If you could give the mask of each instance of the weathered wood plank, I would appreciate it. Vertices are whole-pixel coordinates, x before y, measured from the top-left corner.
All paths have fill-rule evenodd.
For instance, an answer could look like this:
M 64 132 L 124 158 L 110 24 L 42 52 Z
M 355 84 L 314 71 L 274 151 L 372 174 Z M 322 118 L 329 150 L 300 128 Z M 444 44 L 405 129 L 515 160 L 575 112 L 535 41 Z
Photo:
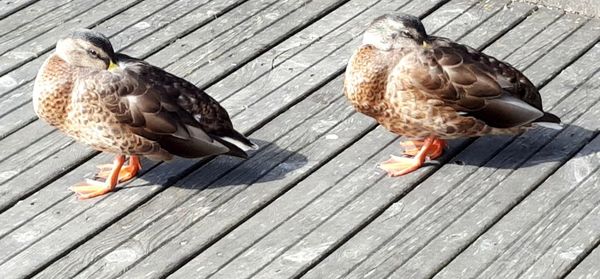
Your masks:
M 554 196 L 555 191 L 561 193 L 566 188 L 574 192 L 560 197 L 560 204 L 553 208 L 533 227 L 528 229 L 526 239 L 517 241 L 523 245 L 518 249 L 507 249 L 517 257 L 521 257 L 523 263 L 529 263 L 531 266 L 516 265 L 512 273 L 517 273 L 526 278 L 561 277 L 572 268 L 600 242 L 600 207 L 600 197 L 598 197 L 600 182 L 598 170 L 598 164 L 600 145 L 600 140 L 596 136 L 596 140 L 587 145 L 577 156 L 557 172 L 562 176 L 557 178 L 552 177 L 542 185 L 538 195 L 531 198 L 536 198 L 540 195 Z M 582 179 L 584 174 L 591 171 L 592 176 L 583 182 L 576 180 L 564 180 L 567 176 Z M 597 118 L 586 117 L 587 122 L 597 121 L 600 115 L 591 113 Z M 528 246 L 530 250 L 525 257 L 521 250 Z M 552 199 L 544 198 L 543 205 L 554 201 L 553 196 Z M 576 190 L 565 185 L 575 186 L 573 182 L 580 182 Z M 497 268 L 497 263 L 488 267 L 491 271 Z M 596 105 L 595 112 L 600 111 L 600 106 Z M 597 128 L 594 122 L 591 128 Z M 544 225 L 543 230 L 539 225 Z M 512 266 L 513 262 L 506 265 Z M 507 271 L 503 273 L 509 275 Z
M 223 275 L 221 270 L 226 266 L 236 269 L 226 273 L 229 278 L 240 278 L 247 277 L 251 269 L 258 269 L 279 253 L 283 249 L 276 249 L 280 246 L 284 247 L 285 243 L 273 243 L 283 241 L 290 242 L 313 228 L 327 218 L 331 214 L 343 206 L 382 177 L 382 172 L 374 167 L 380 157 L 396 151 L 396 145 L 390 145 L 397 137 L 378 127 L 375 131 L 371 132 L 312 174 L 270 205 L 259 212 L 216 243 L 208 248 L 169 277 L 184 277 L 194 274 L 200 278 L 218 277 Z M 271 243 L 270 248 L 254 247 L 258 241 Z M 246 257 L 246 261 L 231 262 L 234 256 L 241 257 Z M 337 196 L 339 200 L 325 199 L 323 196 Z M 228 205 L 229 210 L 234 210 L 236 205 Z
M 338 41 L 350 41 L 360 32 L 361 24 L 357 23 L 368 18 L 364 14 L 369 14 L 373 6 L 387 5 L 390 1 L 371 0 L 367 1 L 351 1 L 340 7 L 314 24 L 310 25 L 295 35 L 289 38 L 261 56 L 255 58 L 244 67 L 229 75 L 220 82 L 210 88 L 210 93 L 224 99 L 251 85 L 252 90 L 246 90 L 246 94 L 251 95 L 255 92 L 271 91 L 287 83 L 298 75 L 307 71 L 311 66 L 329 57 L 329 53 L 335 52 L 339 45 L 344 45 Z M 211 64 L 220 69 L 226 69 L 229 65 L 215 61 Z M 309 80 L 316 80 L 323 77 L 315 76 L 314 72 L 308 74 Z M 278 78 L 276 85 L 268 87 L 264 85 L 275 81 Z M 275 74 L 272 70 L 276 68 L 286 69 Z M 342 66 L 344 62 L 337 57 L 336 64 Z M 405 4 L 408 0 L 395 3 L 401 5 Z M 322 52 L 316 51 L 318 48 Z
M 283 88 L 278 89 L 283 91 L 281 92 L 286 92 L 287 88 L 295 88 L 294 91 L 299 89 L 300 88 L 296 85 L 301 83 L 303 87 L 308 89 L 309 90 L 313 90 L 310 88 L 315 87 L 309 83 L 308 85 L 306 82 L 306 80 L 305 80 L 301 82 L 300 81 L 289 84 L 285 84 Z M 242 128 L 244 125 L 244 123 L 251 123 L 255 123 L 255 120 L 251 119 L 246 120 L 248 121 L 242 122 Z M 272 82 L 278 82 L 274 84 L 275 88 L 279 87 L 281 85 L 278 85 L 280 81 L 277 80 Z M 273 105 L 267 107 L 272 107 L 282 102 L 275 103 L 274 101 Z M 173 193 L 169 193 L 169 197 L 174 195 Z M 287 71 L 287 69 L 285 68 L 281 70 L 283 71 Z M 335 70 L 339 72 L 339 68 Z M 265 112 L 261 112 L 262 115 Z M 170 190 L 174 188 L 170 188 L 169 190 Z M 184 195 L 187 196 L 187 193 Z M 251 124 L 247 125 L 251 126 Z M 340 58 L 335 58 L 338 59 Z M 343 61 L 346 59 L 342 60 Z M 264 87 L 264 82 L 263 85 Z
M 392 153 L 396 146 L 390 147 L 366 164 L 359 160 L 363 166 L 347 177 L 348 173 L 341 173 L 342 181 L 330 177 L 330 173 L 339 162 L 356 161 L 358 158 L 346 159 L 357 151 L 353 147 L 341 154 L 343 160 L 334 159 L 331 164 L 311 176 L 245 223 L 202 253 L 172 276 L 184 277 L 190 274 L 198 274 L 202 277 L 209 276 L 222 278 L 263 277 L 267 278 L 296 276 L 308 263 L 316 258 L 333 244 L 336 240 L 343 239 L 343 235 L 337 239 L 330 235 L 319 240 L 327 239 L 329 241 L 311 249 L 299 250 L 297 254 L 288 254 L 279 268 L 268 268 L 269 272 L 277 270 L 276 274 L 254 273 L 261 270 L 270 262 L 280 258 L 285 249 L 297 243 L 302 237 L 311 232 L 325 220 L 329 218 L 368 189 L 370 185 L 382 178 L 382 172 L 374 171 L 372 167 L 385 155 Z M 457 1 L 449 5 L 445 5 L 424 20 L 426 22 L 440 14 L 446 15 L 449 21 L 456 15 L 460 15 L 463 10 L 470 7 L 477 1 Z M 470 26 L 464 26 L 462 20 L 450 22 L 444 36 L 460 36 L 462 31 L 466 30 L 484 20 L 489 14 L 481 14 L 477 20 L 472 20 Z M 378 197 L 373 204 L 385 204 L 384 199 L 390 199 L 396 191 L 386 186 L 383 194 L 375 192 Z M 376 138 L 391 134 L 381 130 L 376 133 Z M 313 196 L 315 181 L 319 181 L 319 191 Z M 389 138 L 379 144 L 371 143 L 371 146 L 385 146 Z M 361 213 L 353 211 L 355 220 L 361 219 Z M 335 184 L 334 189 L 322 195 L 320 191 L 324 191 Z M 362 207 L 372 206 L 362 201 Z M 365 208 L 357 211 L 365 211 L 374 210 Z M 339 227 L 330 231 L 340 231 Z M 502 5 L 495 7 L 500 10 Z M 462 10 L 456 8 L 462 5 Z M 301 195 L 296 193 L 311 193 Z M 356 143 L 361 148 L 360 143 Z
M 437 275 L 441 278 L 466 278 L 496 276 L 504 278 L 552 278 L 561 277 L 581 259 L 582 255 L 587 254 L 600 239 L 600 213 L 600 184 L 598 180 L 600 176 L 598 172 L 600 155 L 600 137 L 597 138 L 584 147 L 575 157 L 560 168 L 522 202 L 507 214 Z M 564 137 L 575 138 L 579 134 L 576 130 L 592 128 L 587 132 L 594 134 L 593 129 L 597 129 L 596 121 L 600 115 L 600 103 L 598 103 L 576 122 L 577 126 L 566 127 Z M 511 180 L 516 181 L 522 178 L 517 175 Z M 566 140 L 557 138 L 553 143 Z
M 553 48 L 547 53 L 540 58 L 536 59 L 534 63 L 527 66 L 527 75 L 530 79 L 535 80 L 540 84 L 545 84 L 552 78 L 560 72 L 557 71 L 551 75 L 548 75 L 545 69 L 552 68 L 558 64 L 565 65 L 570 62 L 563 59 L 557 59 L 557 57 L 577 57 L 582 55 L 595 45 L 597 44 L 600 39 L 600 20 L 596 19 L 592 19 L 579 28 L 573 33 L 564 39 L 568 43 L 562 43 Z
M 12 32 L 22 26 L 26 25 L 32 21 L 37 20 L 37 23 L 45 23 L 46 18 L 41 17 L 50 10 L 58 9 L 69 2 L 68 0 L 58 0 L 56 1 L 34 1 L 33 5 L 30 6 L 26 9 L 20 10 L 13 13 L 9 16 L 5 16 L 0 20 L 0 24 L 4 27 L 3 30 L 0 30 L 0 38 L 2 38 L 2 42 L 8 41 L 8 37 L 3 36 Z M 11 13 L 10 8 L 5 11 L 3 8 L 0 13 Z
M 270 8 L 271 12 L 274 6 L 278 4 L 276 0 L 270 0 L 268 1 L 251 1 L 240 4 L 237 8 L 232 10 L 216 19 L 218 23 L 213 25 L 208 28 L 197 28 L 192 32 L 183 36 L 172 37 L 167 34 L 173 30 L 167 26 L 155 34 L 142 39 L 142 42 L 148 41 L 149 43 L 138 43 L 129 45 L 124 47 L 123 51 L 135 56 L 148 56 L 156 46 L 160 46 L 166 44 L 166 42 L 173 41 L 146 59 L 149 63 L 163 68 L 176 62 L 196 48 L 209 42 L 213 39 L 226 32 L 235 32 L 236 27 L 241 24 L 254 20 L 254 18 L 263 19 Z M 193 21 L 190 18 L 189 22 L 180 22 L 176 26 L 182 25 L 183 28 L 190 29 L 188 25 L 193 25 Z M 274 18 L 282 17 L 281 12 L 273 15 Z M 285 12 L 289 11 L 279 3 L 279 7 Z M 256 29 L 260 27 L 250 24 L 249 28 Z M 178 73 L 171 71 L 169 72 L 179 75 Z M 287 1 L 283 4 L 290 4 Z
M 256 9 L 252 9 L 244 8 L 236 9 L 237 14 L 233 15 L 226 19 L 222 19 L 220 24 L 211 29 L 199 29 L 193 32 L 169 45 L 155 55 L 149 57 L 148 61 L 163 68 L 172 73 L 183 76 L 193 71 L 200 65 L 210 62 L 220 56 L 232 47 L 244 42 L 261 31 L 284 18 L 289 21 L 288 16 L 298 9 L 306 5 L 308 2 L 296 1 L 273 1 L 261 1 Z M 207 80 L 205 78 L 196 80 Z M 282 30 L 287 30 L 290 28 L 285 28 Z M 238 31 L 243 29 L 243 33 Z
M 450 190 L 466 178 L 473 177 L 462 184 L 464 189 L 471 189 L 475 182 L 490 179 L 491 169 L 486 173 L 477 168 L 494 156 L 497 151 L 507 143 L 507 138 L 486 137 L 476 141 L 452 160 L 461 165 L 447 164 L 397 203 L 391 206 L 387 211 L 307 274 L 308 278 L 318 278 L 322 276 L 341 277 L 383 276 L 393 271 L 421 249 L 427 242 L 445 228 L 454 219 L 448 214 L 460 214 L 450 204 L 459 203 L 466 198 L 462 192 L 449 196 Z M 543 9 L 534 14 L 489 47 L 486 52 L 499 57 L 496 53 L 510 53 L 512 49 L 521 48 L 513 42 L 524 42 L 529 37 L 535 36 L 540 28 L 530 28 L 533 23 L 545 17 L 554 17 L 553 12 Z M 570 80 L 576 77 L 573 73 L 589 76 L 589 67 L 580 62 L 574 71 L 573 67 L 564 71 L 553 85 L 558 89 L 562 83 L 574 84 Z M 417 269 L 423 272 L 430 272 L 432 268 L 422 265 Z M 557 69 L 547 69 L 549 74 Z M 436 253 L 440 252 L 445 250 L 439 247 Z M 515 31 L 519 34 L 520 38 L 516 37 Z M 482 172 L 477 175 L 472 175 L 477 172 Z M 507 39 L 513 43 L 508 44 Z M 565 91 L 559 91 L 561 95 Z M 489 167 L 497 167 L 493 164 Z M 400 210 L 403 214 L 397 214 Z
M 433 12 L 433 13 L 422 20 L 423 25 L 426 27 L 426 31 L 430 34 L 444 34 L 444 36 L 453 36 L 449 33 L 447 34 L 440 30 L 445 29 L 447 31 L 454 28 L 447 28 L 446 25 L 456 26 L 459 31 L 455 31 L 463 35 L 468 30 L 455 21 L 459 18 L 471 8 L 477 5 L 477 1 L 470 1 L 460 0 L 458 1 L 451 1 L 447 3 L 442 7 Z M 475 18 L 475 20 L 483 18 L 480 16 Z M 404 12 L 404 9 L 400 9 L 401 12 Z M 497 5 L 501 2 L 500 0 Z
M 600 250 L 597 246 L 589 255 L 566 276 L 567 279 L 592 279 L 600 277 L 600 270 L 598 267 L 598 262 L 600 262 Z
M 283 20 L 279 19 L 263 29 L 259 29 L 256 33 L 240 34 L 234 38 L 227 38 L 233 33 L 228 33 L 224 34 L 224 38 L 218 38 L 195 50 L 187 56 L 192 61 L 197 62 L 187 66 L 194 71 L 185 69 L 180 73 L 187 78 L 193 80 L 203 80 L 205 84 L 210 84 L 224 77 L 236 69 L 238 64 L 245 64 L 255 57 L 249 57 L 244 53 L 253 52 L 262 53 L 287 38 L 292 34 L 298 31 L 300 28 L 292 28 L 289 32 L 283 33 L 278 31 L 289 29 L 289 22 L 302 22 L 301 26 L 305 26 L 305 23 L 313 22 L 316 18 L 304 17 L 310 10 L 322 10 L 328 12 L 339 5 L 332 6 L 324 1 L 315 2 L 309 1 L 291 12 Z M 214 65 L 218 65 L 218 71 L 207 71 Z M 220 43 L 221 41 L 225 42 L 220 50 L 215 44 Z M 252 29 L 242 26 L 247 32 L 252 32 Z M 373 1 L 369 1 L 361 5 L 367 5 Z M 267 19 L 262 21 L 270 22 Z M 271 17 L 275 13 L 271 12 Z M 297 73 L 296 71 L 290 70 L 292 72 Z M 207 57 L 206 53 L 210 53 Z
M 528 68 L 551 49 L 553 48 L 574 32 L 576 31 L 588 21 L 588 19 L 574 14 L 565 14 L 547 28 L 553 29 L 553 33 L 549 33 L 544 30 L 539 36 L 535 36 L 529 41 L 517 52 L 512 53 L 506 58 L 516 62 L 514 62 L 513 66 L 521 68 Z M 542 36 L 545 34 L 552 34 L 552 36 Z
M 34 59 L 39 55 L 48 51 L 52 48 L 55 43 L 57 38 L 66 31 L 77 27 L 86 26 L 91 26 L 108 18 L 135 4 L 142 0 L 109 0 L 101 2 L 89 0 L 82 0 L 67 3 L 59 8 L 43 14 L 42 17 L 49 18 L 48 22 L 41 23 L 37 26 L 37 21 L 41 19 L 37 18 L 31 29 L 23 27 L 27 30 L 19 29 L 12 33 L 2 36 L 7 40 L 0 44 L 0 74 L 3 74 L 29 61 Z
M 12 14 L 22 9 L 26 8 L 34 3 L 38 2 L 40 0 L 4 0 L 0 1 L 0 19 L 3 19 Z

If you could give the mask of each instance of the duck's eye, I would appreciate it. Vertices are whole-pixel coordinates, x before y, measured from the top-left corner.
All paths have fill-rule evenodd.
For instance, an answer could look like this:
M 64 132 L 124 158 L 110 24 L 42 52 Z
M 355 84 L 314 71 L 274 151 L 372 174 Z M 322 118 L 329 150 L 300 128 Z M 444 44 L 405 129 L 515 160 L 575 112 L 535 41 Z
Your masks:
M 409 32 L 403 31 L 401 32 L 401 36 L 409 38 L 412 38 L 412 36 Z
M 89 55 L 94 57 L 98 57 L 98 55 L 97 51 L 93 50 L 94 49 L 91 49 L 87 50 L 87 51 Z

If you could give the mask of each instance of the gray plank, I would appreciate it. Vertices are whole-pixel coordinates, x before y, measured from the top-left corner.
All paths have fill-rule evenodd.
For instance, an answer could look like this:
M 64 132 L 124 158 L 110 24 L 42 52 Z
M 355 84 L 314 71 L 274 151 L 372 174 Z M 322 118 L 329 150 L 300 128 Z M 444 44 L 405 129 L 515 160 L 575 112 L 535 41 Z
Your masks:
M 0 19 L 3 19 L 8 16 L 40 0 L 3 0 L 1 1 L 0 2 Z
M 211 94 L 225 99 L 250 85 L 256 92 L 269 91 L 277 87 L 265 87 L 273 79 L 278 79 L 278 85 L 284 85 L 298 75 L 307 71 L 311 66 L 328 57 L 330 53 L 335 52 L 339 46 L 344 44 L 337 41 L 351 41 L 360 31 L 362 23 L 356 23 L 367 18 L 366 14 L 372 13 L 370 8 L 374 6 L 386 5 L 393 0 L 371 0 L 367 1 L 351 1 L 338 8 L 330 14 L 320 19 L 316 24 L 312 24 L 259 57 L 255 58 L 245 66 L 227 76 L 220 82 L 211 87 Z M 307 78 L 311 81 L 315 81 L 320 77 L 311 72 Z M 223 68 L 230 67 L 225 63 L 218 63 L 214 61 L 212 65 Z M 286 70 L 275 74 L 271 71 L 276 68 L 282 68 Z M 344 65 L 340 58 L 335 58 L 336 65 Z M 253 90 L 247 90 L 246 94 L 251 94 Z M 396 4 L 401 6 L 406 0 Z M 322 52 L 314 51 L 321 48 Z
M 538 58 L 545 54 L 551 49 L 561 42 L 588 21 L 589 19 L 572 14 L 565 14 L 555 22 L 547 27 L 553 30 L 553 32 L 549 33 L 544 30 L 541 34 L 546 34 L 546 36 L 537 36 L 529 41 L 517 52 L 512 53 L 506 58 L 515 61 L 513 66 L 523 68 L 527 68 L 533 64 Z M 586 38 L 590 41 L 594 41 L 592 38 Z M 552 34 L 551 37 L 547 35 Z
M 563 228 L 573 228 L 574 225 L 564 225 L 561 217 L 577 222 L 576 209 L 568 210 L 561 207 L 552 207 L 554 199 L 563 199 L 566 194 L 562 191 L 572 191 L 576 187 L 583 187 L 578 184 L 597 166 L 591 163 L 594 158 L 589 152 L 596 145 L 590 144 L 572 160 L 560 169 L 544 183 L 518 207 L 509 213 L 442 271 L 441 277 L 449 277 L 461 273 L 463 277 L 467 277 L 493 274 L 508 277 L 525 272 L 529 278 L 535 274 L 546 276 L 556 276 L 564 273 L 577 258 L 575 251 L 583 252 L 590 244 L 582 247 L 582 243 L 574 243 L 570 245 L 552 246 L 554 253 L 549 255 L 544 249 L 549 245 L 560 240 L 549 240 L 547 236 L 540 236 L 541 233 L 555 232 L 558 239 L 559 234 L 551 228 L 559 224 Z M 566 128 L 572 132 L 566 134 L 571 138 L 575 138 L 579 141 L 586 139 L 598 129 L 596 123 L 598 108 L 592 108 L 580 121 L 589 121 L 581 125 Z M 599 236 L 595 235 L 592 230 L 591 235 L 561 241 L 584 241 L 589 238 L 597 240 Z M 574 214 L 567 216 L 556 216 L 556 210 Z M 559 255 L 560 246 L 564 249 L 571 247 L 578 247 Z M 541 213 L 546 218 L 556 218 L 545 222 L 539 221 Z M 522 251 L 513 251 L 517 249 L 526 249 L 527 256 L 521 255 Z M 577 229 L 576 233 L 586 233 L 590 230 Z M 543 232 L 539 230 L 540 223 L 547 227 Z M 526 180 L 516 175 L 513 181 Z M 552 143 L 568 141 L 557 138 Z M 498 270 L 501 261 L 504 272 Z M 523 206 L 531 209 L 524 213 Z M 534 245 L 527 242 L 542 241 Z M 580 202 L 574 202 L 573 205 L 580 205 L 584 207 Z M 546 261 L 537 260 L 543 255 Z M 518 259 L 519 263 L 514 263 L 514 259 Z M 599 75 L 591 79 L 599 79 Z M 541 194 L 544 200 L 539 200 Z M 512 259 L 506 259 L 508 254 Z M 511 226 L 507 226 L 508 221 Z
M 600 155 L 600 137 L 597 138 L 584 147 L 575 157 L 560 168 L 522 202 L 507 214 L 439 273 L 435 277 L 444 278 L 467 278 L 496 276 L 504 278 L 552 278 L 561 277 L 590 251 L 600 239 L 600 213 L 600 184 L 598 180 L 600 176 L 598 172 Z M 573 138 L 579 134 L 577 129 L 597 129 L 596 121 L 600 115 L 600 103 L 597 103 L 589 112 L 576 122 L 578 127 L 573 126 L 565 129 L 564 139 L 557 138 L 554 142 L 565 142 L 566 137 Z M 517 175 L 512 180 L 523 179 Z
M 527 66 L 527 75 L 530 79 L 535 80 L 540 84 L 545 84 L 558 73 L 558 71 L 550 75 L 547 74 L 545 69 L 552 68 L 557 64 L 566 65 L 570 62 L 561 58 L 566 57 L 577 57 L 582 55 L 595 45 L 600 39 L 600 19 L 592 19 L 579 28 L 574 32 L 564 39 L 568 43 L 562 43 L 553 48 L 539 59 L 535 59 L 534 63 Z M 573 86 L 573 83 L 567 86 Z
M 290 83 L 289 82 L 282 87 L 278 89 L 282 92 L 286 92 L 290 90 L 292 92 L 300 90 L 311 90 L 312 87 L 314 87 L 313 82 L 318 82 L 318 80 L 311 79 L 312 81 L 307 84 L 306 79 L 297 79 L 297 81 Z M 281 81 L 279 80 L 267 79 L 268 81 L 273 82 L 273 85 L 268 85 L 276 88 L 281 86 Z M 243 123 L 249 123 L 246 125 L 250 125 L 255 122 L 254 118 L 246 118 L 246 121 L 241 123 L 242 127 L 245 125 Z M 275 101 L 271 101 L 269 106 L 264 106 L 262 110 L 264 110 L 264 107 L 273 107 L 283 102 L 276 100 Z M 342 67 L 346 59 L 341 60 L 340 56 L 335 58 L 336 63 L 341 63 Z M 290 71 L 284 67 L 283 68 L 279 67 L 279 68 L 281 72 Z M 174 193 L 170 193 L 167 195 L 160 195 L 163 196 L 170 197 L 175 195 Z M 284 94 L 276 94 L 278 99 Z M 171 191 L 175 191 L 176 188 L 170 188 L 166 191 L 170 191 L 173 189 L 175 189 Z M 331 44 L 331 41 L 326 41 L 323 43 Z M 261 82 L 262 87 L 265 88 L 265 83 Z M 340 68 L 334 69 L 338 73 L 341 67 Z M 256 115 L 264 115 L 264 112 L 261 111 L 261 113 Z M 135 221 L 139 221 L 139 217 L 133 220 Z M 184 196 L 188 197 L 188 193 L 185 193 Z M 307 89 L 301 89 L 300 85 Z M 168 264 L 170 263 L 164 262 L 162 264 Z M 325 64 L 330 61 L 324 61 Z M 169 222 L 172 220 L 168 220 L 164 222 Z M 302 98 L 302 95 L 298 96 Z M 143 224 L 139 225 L 143 227 Z M 335 14 L 331 16 L 336 16 Z M 292 91 L 290 89 L 294 88 Z M 251 91 L 247 93 L 252 93 Z M 88 249 L 84 251 L 89 251 Z M 156 242 L 151 242 L 154 243 Z M 106 247 L 109 248 L 111 247 Z M 126 264 L 128 263 L 123 263 Z M 114 266 L 117 267 L 119 266 Z
M 166 42 L 173 41 L 158 52 L 153 54 L 145 60 L 152 64 L 164 68 L 168 65 L 175 63 L 195 48 L 203 45 L 227 31 L 237 34 L 235 30 L 243 29 L 237 26 L 243 24 L 248 24 L 249 31 L 259 29 L 263 23 L 252 22 L 255 18 L 262 19 L 277 6 L 280 10 L 272 16 L 279 19 L 282 13 L 286 13 L 293 9 L 285 6 L 290 4 L 288 0 L 281 3 L 275 0 L 267 1 L 251 1 L 240 4 L 240 6 L 229 12 L 214 19 L 219 23 L 210 26 L 210 28 L 198 28 L 182 37 L 173 37 L 167 34 L 173 32 L 175 28 L 179 28 L 190 29 L 194 22 L 192 18 L 185 22 L 179 22 L 173 27 L 166 26 L 158 32 L 142 39 L 139 43 L 127 45 L 124 45 L 123 52 L 138 57 L 146 57 L 158 46 L 166 45 Z M 170 71 L 171 73 L 180 75 L 180 73 Z M 205 11 L 206 14 L 215 11 Z M 219 48 L 223 46 L 218 45 Z
M 349 203 L 360 204 L 358 211 L 376 211 L 370 207 L 385 203 L 385 199 L 390 199 L 399 190 L 391 190 L 387 186 L 383 193 L 373 192 L 369 198 L 374 194 L 379 197 L 368 203 L 361 197 L 361 203 L 356 203 L 352 200 L 366 192 L 372 184 L 382 178 L 382 172 L 373 170 L 377 161 L 397 147 L 389 147 L 365 164 L 360 158 L 349 158 L 358 151 L 353 146 L 326 166 L 295 187 L 259 213 L 203 252 L 174 274 L 175 277 L 185 277 L 195 273 L 204 278 L 208 276 L 223 278 L 262 277 L 268 278 L 293 277 L 338 241 L 345 236 L 333 237 L 333 231 L 342 232 L 339 228 L 330 230 L 331 234 L 319 240 L 327 239 L 327 242 L 308 248 L 296 249 L 295 253 L 289 253 L 285 250 L 297 243 L 305 236 L 328 219 L 334 216 Z M 467 9 L 477 1 L 458 1 L 449 5 L 445 5 L 424 20 L 426 23 L 439 14 L 447 16 L 447 20 L 452 20 L 455 15 L 460 15 L 462 10 L 457 8 Z M 470 26 L 463 25 L 464 20 L 452 21 L 441 35 L 448 36 L 460 36 L 462 31 L 476 25 L 495 11 L 492 9 L 487 13 L 479 15 L 477 20 L 472 20 Z M 370 146 L 385 146 L 393 135 L 380 129 L 366 136 Z M 358 161 L 363 167 L 353 172 L 353 168 L 332 177 L 330 172 L 338 172 L 337 165 L 350 161 Z M 352 212 L 354 220 L 361 220 L 361 213 L 345 209 Z M 373 143 L 369 136 L 385 139 L 379 144 Z M 280 264 L 274 268 L 267 265 L 274 260 Z M 359 141 L 356 148 L 364 148 Z M 319 186 L 318 191 L 311 188 Z M 338 176 L 344 179 L 338 182 Z M 503 5 L 499 5 L 495 8 L 500 9 Z M 382 136 L 387 134 L 388 138 Z
M 460 211 L 457 207 L 467 199 L 466 193 L 460 191 L 479 191 L 479 187 L 471 187 L 482 182 L 492 183 L 490 175 L 496 172 L 501 180 L 501 174 L 511 172 L 507 169 L 495 170 L 497 163 L 488 164 L 493 168 L 478 169 L 510 140 L 506 138 L 486 137 L 476 141 L 453 160 L 462 165 L 447 164 L 379 217 L 307 274 L 309 278 L 348 276 L 354 277 L 371 276 L 383 276 L 393 271 L 408 260 L 448 225 Z M 502 53 L 511 53 L 505 47 L 520 48 L 514 42 L 523 42 L 538 32 L 530 27 L 532 23 L 546 16 L 553 16 L 551 11 L 543 10 L 534 14 L 520 25 L 494 43 L 486 52 L 496 56 L 495 50 Z M 561 89 L 561 84 L 573 84 L 571 79 L 576 78 L 583 79 L 578 75 L 589 76 L 589 65 L 583 62 L 565 70 L 553 84 L 552 88 Z M 447 259 L 446 254 L 452 251 L 437 246 L 434 254 L 426 254 L 428 261 L 419 262 L 420 266 L 409 269 L 416 272 L 432 272 L 436 269 L 430 266 L 439 262 L 436 257 Z M 455 194 L 449 195 L 457 184 L 463 185 Z M 544 93 L 560 94 L 564 92 L 544 89 Z M 405 278 L 425 276 L 413 274 Z M 517 39 L 514 32 L 518 32 L 522 37 Z M 548 74 L 558 69 L 547 69 Z M 504 39 L 506 38 L 513 42 L 512 46 Z M 504 160 L 512 158 L 506 153 Z M 499 157 L 495 162 L 503 162 Z M 471 224 L 462 228 L 471 228 Z M 397 214 L 400 210 L 403 214 Z
M 598 269 L 597 263 L 600 262 L 600 250 L 597 246 L 589 255 L 566 276 L 567 279 L 592 279 L 600 277 L 600 269 Z
M 241 278 L 248 277 L 254 270 L 258 270 L 280 253 L 286 245 L 314 228 L 356 196 L 361 194 L 371 185 L 382 177 L 382 172 L 374 167 L 383 154 L 389 154 L 396 149 L 396 145 L 389 145 L 397 138 L 380 127 L 368 134 L 282 196 L 197 256 L 187 264 L 169 277 L 184 278 L 192 274 L 200 278 L 216 277 Z M 228 206 L 228 210 L 234 210 L 237 206 L 233 204 Z M 245 259 L 231 262 L 235 256 Z M 319 253 L 316 249 L 308 252 L 312 255 Z M 265 244 L 256 247 L 260 243 L 270 243 L 267 248 Z
M 183 76 L 195 70 L 199 65 L 207 63 L 222 55 L 234 46 L 244 42 L 267 28 L 284 18 L 287 20 L 295 20 L 292 18 L 287 19 L 290 14 L 307 4 L 307 2 L 295 1 L 268 1 L 260 3 L 262 9 L 259 14 L 251 9 L 237 9 L 238 14 L 227 19 L 223 19 L 219 25 L 212 29 L 200 29 L 193 32 L 171 44 L 164 48 L 161 52 L 149 57 L 148 61 L 163 68 L 174 74 Z M 211 78 L 195 79 L 198 80 L 206 80 Z M 278 30 L 286 30 L 290 28 L 282 28 Z
M 204 84 L 210 84 L 226 76 L 218 73 L 225 73 L 229 74 L 239 64 L 244 64 L 254 57 L 245 56 L 245 53 L 269 49 L 273 44 L 289 37 L 290 32 L 282 34 L 279 30 L 284 30 L 289 29 L 290 22 L 312 22 L 315 18 L 306 18 L 304 15 L 312 10 L 329 10 L 327 6 L 332 7 L 324 1 L 315 2 L 309 1 L 292 12 L 283 19 L 279 19 L 271 24 L 266 28 L 260 29 L 253 33 L 251 28 L 245 28 L 248 34 L 241 33 L 236 36 L 231 33 L 225 33 L 222 38 L 220 37 L 195 50 L 188 55 L 188 60 L 193 61 L 198 63 L 188 65 L 190 70 L 186 69 L 181 72 L 187 79 L 196 80 L 202 80 Z M 215 72 L 208 71 L 208 69 L 216 66 L 219 70 Z M 222 46 L 217 46 L 221 41 L 228 42 Z M 374 1 L 369 1 L 361 5 L 368 5 Z M 276 13 L 272 12 L 267 17 L 272 17 Z M 171 69 L 177 73 L 176 68 Z M 290 71 L 293 73 L 299 73 L 296 71 Z M 291 30 L 298 30 L 298 27 Z M 265 19 L 264 22 L 270 22 Z M 255 95 L 257 98 L 261 95 Z M 272 42 L 271 44 L 264 42 Z M 206 53 L 210 53 L 207 57 Z
M 26 24 L 32 22 L 30 21 L 38 20 L 38 24 L 41 23 L 45 23 L 45 18 L 39 18 L 49 11 L 47 10 L 57 9 L 63 6 L 70 1 L 64 0 L 59 0 L 55 1 L 37 1 L 26 9 L 21 10 L 11 14 L 8 18 L 5 16 L 0 20 L 0 24 L 5 27 L 0 32 L 0 37 L 10 33 Z M 2 13 L 11 13 L 10 8 L 6 10 L 2 10 Z M 3 38 L 2 42 L 8 41 L 7 38 Z

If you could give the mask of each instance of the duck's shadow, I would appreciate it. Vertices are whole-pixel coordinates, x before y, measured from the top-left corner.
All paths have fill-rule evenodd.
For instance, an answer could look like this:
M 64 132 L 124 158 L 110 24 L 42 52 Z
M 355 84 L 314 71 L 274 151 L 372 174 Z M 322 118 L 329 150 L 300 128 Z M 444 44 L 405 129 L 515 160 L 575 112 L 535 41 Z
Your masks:
M 258 150 L 249 152 L 249 158 L 245 160 L 240 158 L 222 155 L 211 158 L 197 160 L 177 158 L 174 162 L 163 163 L 157 167 L 162 168 L 163 175 L 144 175 L 140 178 L 146 181 L 145 185 L 157 185 L 194 189 L 201 189 L 228 186 L 241 186 L 281 180 L 291 173 L 299 170 L 307 164 L 307 158 L 300 153 L 281 148 L 277 144 L 255 139 L 250 139 L 259 146 Z M 169 176 L 165 182 L 165 175 Z
M 590 145 L 583 147 L 596 135 L 597 131 L 587 129 L 578 125 L 565 124 L 563 129 L 560 131 L 542 127 L 537 127 L 519 136 L 513 141 L 510 136 L 489 136 L 478 139 L 479 142 L 467 147 L 474 150 L 488 148 L 493 151 L 497 150 L 496 146 L 501 146 L 499 152 L 494 152 L 490 154 L 484 151 L 473 156 L 461 156 L 462 154 L 450 159 L 449 163 L 464 165 L 482 166 L 482 160 L 485 167 L 505 169 L 512 169 L 533 166 L 549 162 L 556 162 L 565 161 L 574 156 L 584 156 L 600 152 L 600 145 Z

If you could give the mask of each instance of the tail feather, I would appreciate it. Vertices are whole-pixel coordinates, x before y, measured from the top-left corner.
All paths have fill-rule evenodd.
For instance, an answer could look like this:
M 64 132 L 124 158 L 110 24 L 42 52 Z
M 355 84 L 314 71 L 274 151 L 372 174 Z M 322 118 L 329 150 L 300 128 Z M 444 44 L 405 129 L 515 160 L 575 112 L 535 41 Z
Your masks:
M 563 128 L 562 124 L 561 126 L 561 121 L 559 117 L 553 114 L 544 111 L 544 115 L 534 121 L 535 124 L 544 127 L 552 129 L 556 129 L 559 130 Z
M 257 150 L 258 146 L 250 141 L 244 136 L 238 132 L 233 130 L 227 135 L 222 135 L 214 136 L 214 138 L 223 144 L 227 146 L 230 150 L 227 154 L 244 158 L 247 158 L 247 151 L 252 150 Z
M 543 113 L 545 114 L 541 117 L 535 120 L 534 122 L 540 122 L 557 123 L 561 123 L 561 121 L 559 117 L 553 114 L 546 112 Z

